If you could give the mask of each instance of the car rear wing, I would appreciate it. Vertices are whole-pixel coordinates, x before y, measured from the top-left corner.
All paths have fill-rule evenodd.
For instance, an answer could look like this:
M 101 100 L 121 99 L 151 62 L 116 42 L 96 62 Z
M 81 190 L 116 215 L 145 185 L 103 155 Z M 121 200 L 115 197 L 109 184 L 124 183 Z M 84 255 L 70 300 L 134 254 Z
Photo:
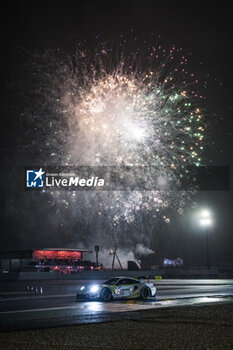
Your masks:
M 160 281 L 162 280 L 162 276 L 156 276 L 150 275 L 148 276 L 142 276 L 136 277 L 140 280 L 145 281 L 147 281 L 149 284 L 151 279 L 153 280 Z
M 150 283 L 150 279 L 155 279 L 155 277 L 151 275 L 147 276 L 142 276 L 136 277 L 140 280 L 147 281 L 149 283 Z

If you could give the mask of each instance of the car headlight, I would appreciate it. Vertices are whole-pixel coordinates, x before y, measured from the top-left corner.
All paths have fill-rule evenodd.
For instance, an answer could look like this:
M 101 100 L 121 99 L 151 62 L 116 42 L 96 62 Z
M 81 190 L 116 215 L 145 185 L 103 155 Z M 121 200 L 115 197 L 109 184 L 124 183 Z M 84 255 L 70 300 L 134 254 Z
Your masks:
M 94 285 L 90 287 L 90 292 L 93 293 L 97 293 L 99 289 L 99 286 L 98 285 Z

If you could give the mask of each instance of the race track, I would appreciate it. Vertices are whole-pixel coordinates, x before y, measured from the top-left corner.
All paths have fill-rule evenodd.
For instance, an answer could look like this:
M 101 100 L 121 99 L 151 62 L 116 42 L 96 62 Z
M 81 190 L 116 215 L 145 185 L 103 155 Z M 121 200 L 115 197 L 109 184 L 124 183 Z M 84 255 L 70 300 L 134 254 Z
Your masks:
M 23 281 L 5 282 L 1 281 L 0 286 L 0 314 L 1 330 L 25 329 L 41 327 L 51 327 L 65 325 L 116 320 L 120 320 L 126 318 L 131 318 L 146 310 L 151 309 L 173 307 L 177 307 L 189 305 L 201 305 L 209 303 L 233 302 L 233 280 L 165 280 L 158 282 L 154 281 L 157 287 L 157 298 L 145 301 L 136 300 L 116 301 L 106 303 L 99 301 L 77 301 L 75 293 L 79 285 L 96 283 L 89 280 L 87 281 L 50 281 L 44 282 L 44 292 L 42 296 L 37 296 L 26 291 L 27 282 Z

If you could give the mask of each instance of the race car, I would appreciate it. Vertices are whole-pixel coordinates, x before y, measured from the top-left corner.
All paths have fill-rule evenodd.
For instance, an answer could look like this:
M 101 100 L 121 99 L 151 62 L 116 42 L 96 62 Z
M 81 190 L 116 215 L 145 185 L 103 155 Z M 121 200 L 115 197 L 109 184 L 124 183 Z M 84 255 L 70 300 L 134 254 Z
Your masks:
M 108 280 L 102 284 L 95 284 L 88 286 L 83 286 L 79 288 L 77 295 L 77 299 L 99 299 L 103 301 L 110 301 L 113 299 L 136 299 L 134 298 L 148 299 L 156 296 L 156 287 L 152 284 L 143 280 L 126 277 L 115 277 Z

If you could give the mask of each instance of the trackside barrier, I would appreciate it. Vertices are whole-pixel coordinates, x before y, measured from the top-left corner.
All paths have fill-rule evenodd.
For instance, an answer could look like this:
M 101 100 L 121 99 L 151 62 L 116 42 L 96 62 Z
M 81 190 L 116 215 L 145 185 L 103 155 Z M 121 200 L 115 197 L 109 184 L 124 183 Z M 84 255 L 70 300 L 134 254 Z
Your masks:
M 158 282 L 164 279 L 205 279 L 213 278 L 211 279 L 226 278 L 233 278 L 233 269 L 226 272 L 219 273 L 217 267 L 209 270 L 205 269 L 189 269 L 179 269 L 175 270 L 169 269 L 161 269 L 157 271 L 151 270 L 147 271 L 147 270 L 134 271 L 120 270 L 113 271 L 109 270 L 101 271 L 85 271 L 73 274 L 69 274 L 65 275 L 58 272 L 21 272 L 4 274 L 0 274 L 0 280 L 67 280 L 106 280 L 114 276 L 124 275 L 124 276 L 136 278 L 140 276 L 150 276 L 151 279 L 154 279 Z M 33 285 L 37 285 L 34 282 Z

